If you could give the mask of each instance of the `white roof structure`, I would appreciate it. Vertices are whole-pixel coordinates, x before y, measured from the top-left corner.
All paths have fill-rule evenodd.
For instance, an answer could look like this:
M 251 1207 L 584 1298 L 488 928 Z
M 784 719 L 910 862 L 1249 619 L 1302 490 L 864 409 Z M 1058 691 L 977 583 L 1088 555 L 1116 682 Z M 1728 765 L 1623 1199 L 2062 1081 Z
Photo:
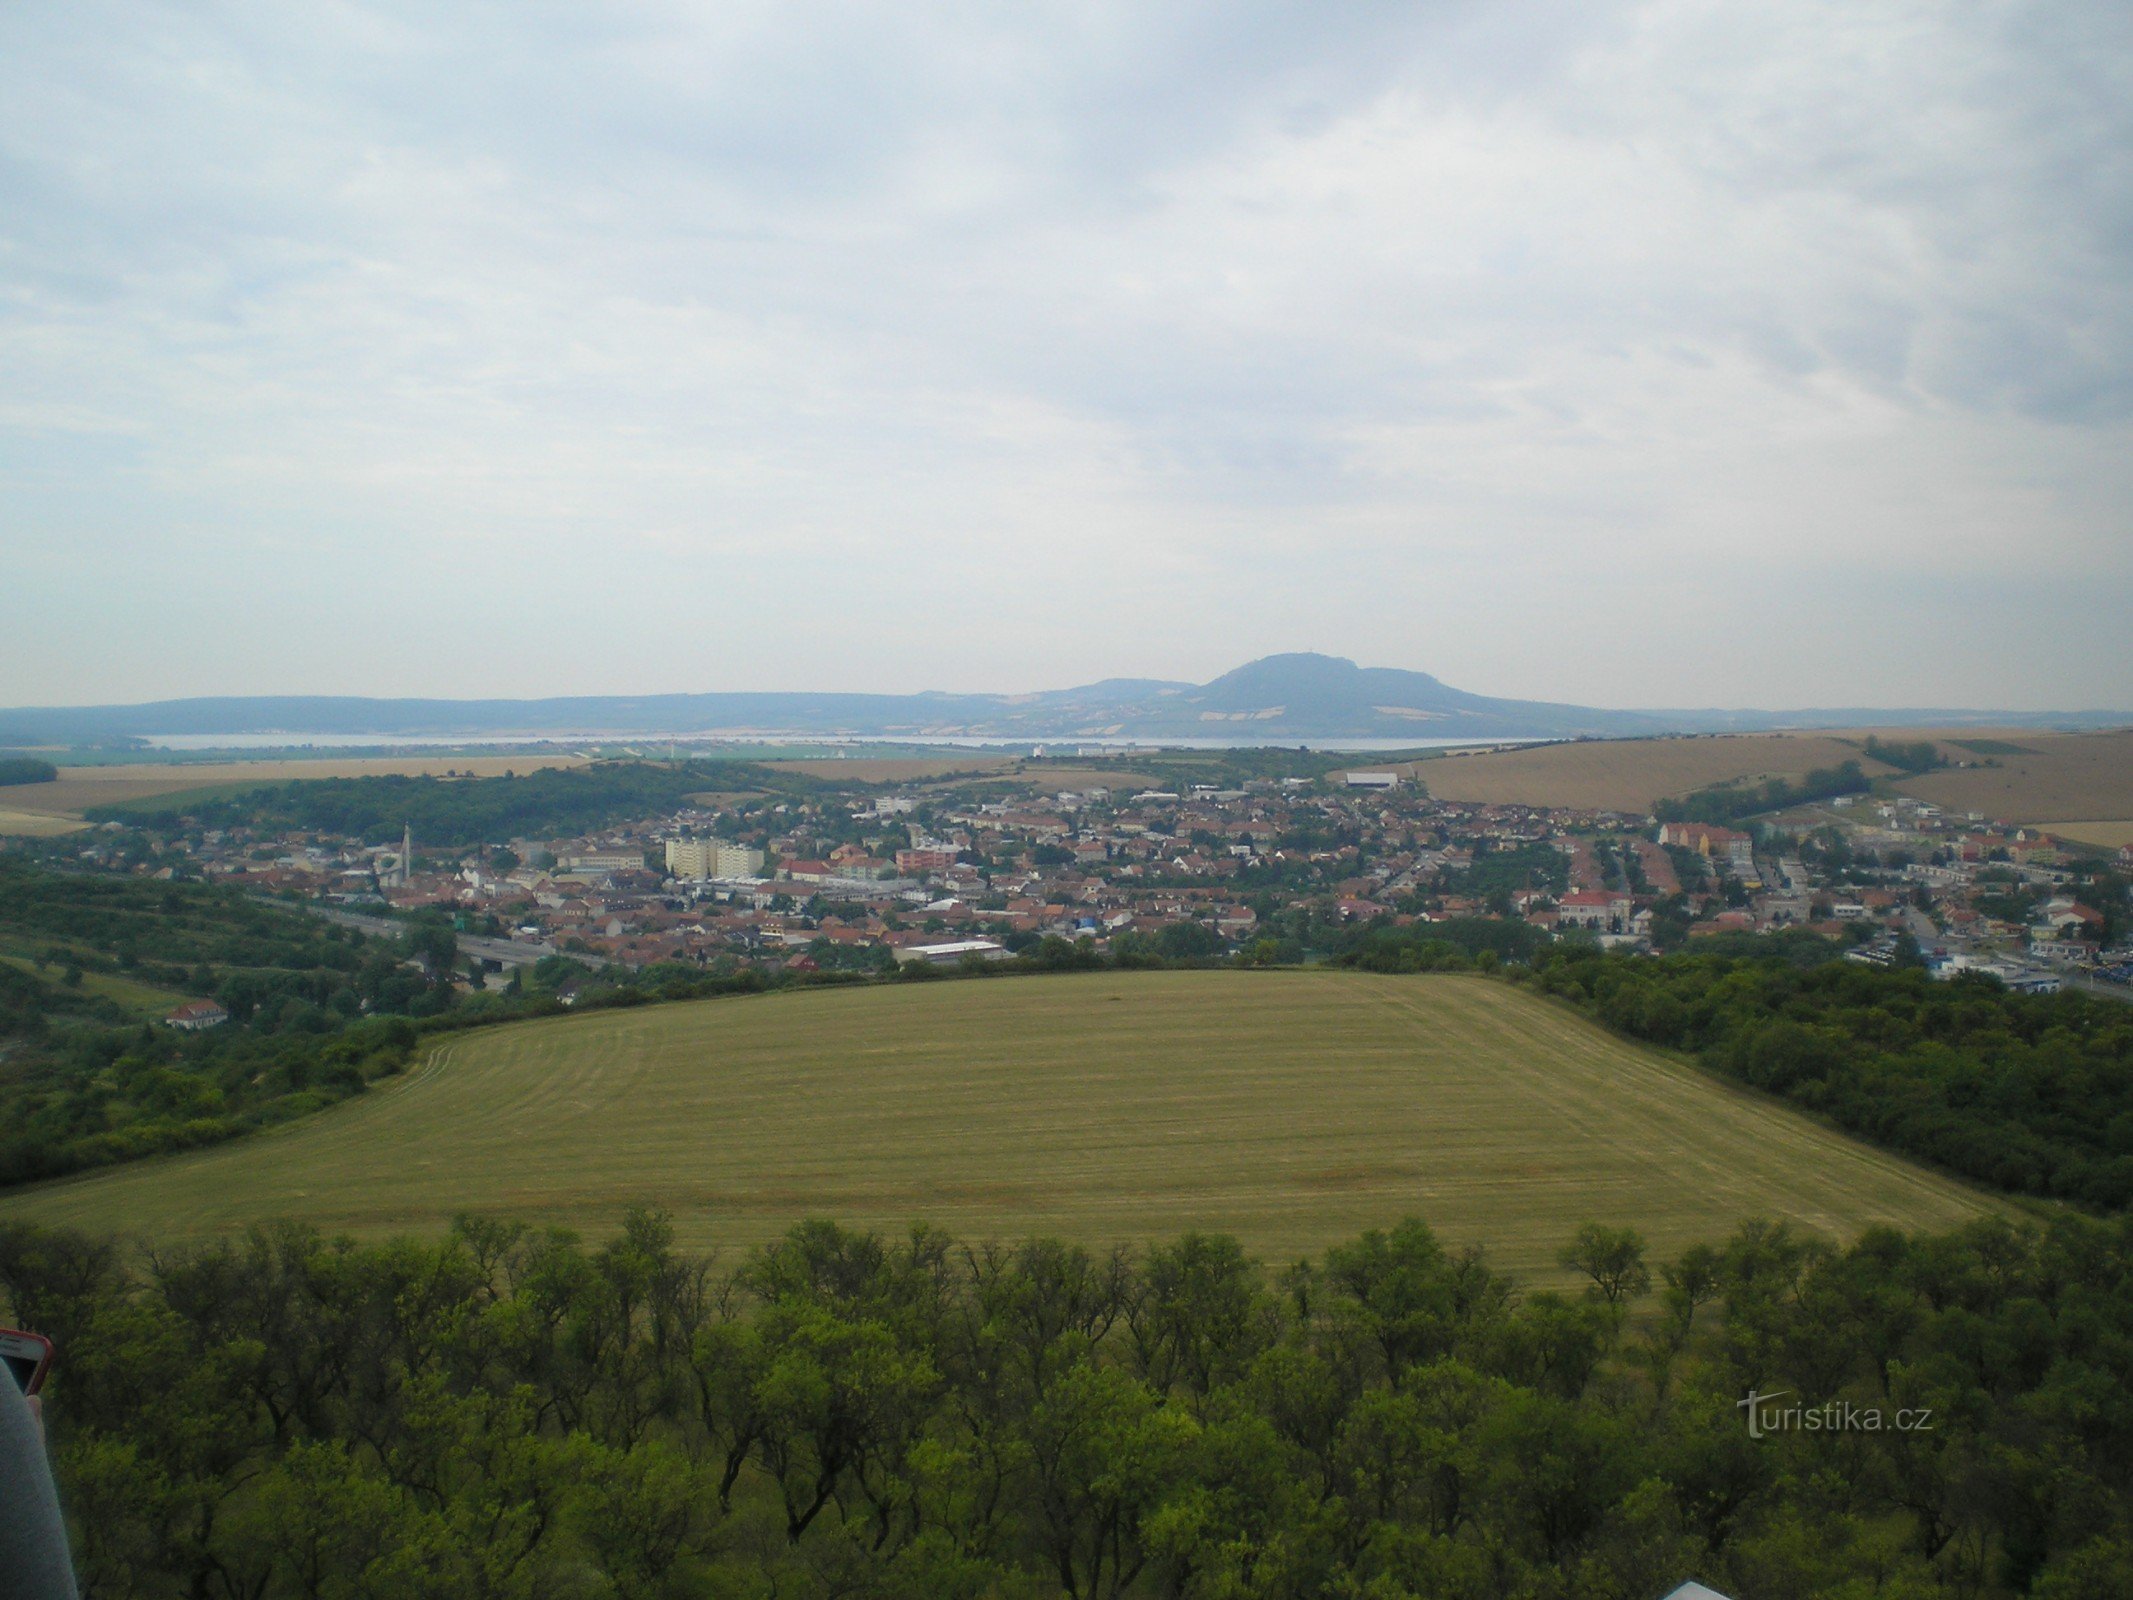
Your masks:
M 1689 1581 L 1684 1583 L 1669 1593 L 1663 1600 L 1729 1600 L 1727 1597 L 1695 1581 Z

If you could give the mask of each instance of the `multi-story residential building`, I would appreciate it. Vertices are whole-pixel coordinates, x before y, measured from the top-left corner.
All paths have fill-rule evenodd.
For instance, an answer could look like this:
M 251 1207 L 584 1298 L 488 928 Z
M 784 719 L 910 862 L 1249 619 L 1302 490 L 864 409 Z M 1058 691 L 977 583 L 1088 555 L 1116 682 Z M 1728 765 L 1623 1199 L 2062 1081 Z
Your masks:
M 761 874 L 767 858 L 762 850 L 729 841 L 712 838 L 670 839 L 665 842 L 665 858 L 667 869 L 676 876 L 691 879 L 734 878 L 754 877 Z

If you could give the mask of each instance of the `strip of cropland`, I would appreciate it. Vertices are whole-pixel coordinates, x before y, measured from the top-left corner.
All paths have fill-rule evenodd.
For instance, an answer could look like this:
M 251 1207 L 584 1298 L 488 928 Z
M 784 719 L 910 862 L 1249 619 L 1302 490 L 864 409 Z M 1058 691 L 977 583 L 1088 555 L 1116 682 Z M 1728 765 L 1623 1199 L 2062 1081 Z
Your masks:
M 1863 735 L 1761 733 L 1694 737 L 1592 740 L 1476 753 L 1454 753 L 1398 767 L 1426 786 L 1431 797 L 1447 801 L 1648 812 L 1658 801 L 1715 785 L 1800 777 L 1817 768 L 1831 768 L 1856 759 L 1869 776 L 1884 776 L 1895 769 L 1863 757 Z
M 1584 1220 L 1638 1225 L 1662 1253 L 1718 1236 L 1754 1214 L 1845 1237 L 1875 1223 L 1941 1229 L 1992 1208 L 1995 1202 L 1652 1051 L 1619 1040 L 1557 1005 L 1488 979 L 1328 972 L 1159 971 L 896 985 L 639 1008 L 513 1026 L 450 1040 L 405 1080 L 311 1119 L 234 1144 L 0 1196 L 0 1216 L 176 1240 L 288 1216 L 361 1236 L 441 1228 L 462 1209 L 607 1232 L 632 1202 L 667 1206 L 690 1245 L 748 1246 L 810 1215 L 893 1230 L 922 1219 L 974 1240 L 1052 1234 L 1101 1245 L 1219 1229 L 1278 1262 L 1417 1212 L 1452 1240 L 1483 1244 L 1502 1267 L 1547 1275 L 1556 1250 Z

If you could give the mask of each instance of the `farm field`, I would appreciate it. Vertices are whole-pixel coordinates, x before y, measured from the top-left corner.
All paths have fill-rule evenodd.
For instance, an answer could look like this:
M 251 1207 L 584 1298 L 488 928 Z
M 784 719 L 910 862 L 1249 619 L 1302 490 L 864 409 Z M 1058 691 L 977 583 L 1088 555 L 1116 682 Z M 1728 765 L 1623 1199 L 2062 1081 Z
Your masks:
M 79 817 L 62 813 L 47 813 L 0 806 L 0 836 L 39 837 L 54 837 L 81 830 L 86 825 Z
M 1733 780 L 1797 776 L 1857 759 L 1870 776 L 1894 770 L 1864 757 L 1859 743 L 1833 734 L 1780 733 L 1627 740 L 1603 740 L 1449 756 L 1400 765 L 1396 770 L 1419 778 L 1432 797 L 1442 800 L 1646 812 L 1659 800 Z
M 923 1219 L 975 1240 L 1052 1233 L 1098 1245 L 1222 1229 L 1277 1264 L 1417 1212 L 1451 1240 L 1484 1244 L 1500 1267 L 1548 1277 L 1558 1247 L 1587 1219 L 1638 1225 L 1663 1255 L 1761 1214 L 1844 1237 L 1874 1223 L 1942 1229 L 1993 1207 L 1989 1199 L 1605 1032 L 1570 1012 L 1501 983 L 1470 977 L 1213 971 L 1088 974 L 813 991 L 586 1014 L 453 1038 L 404 1079 L 313 1118 L 231 1144 L 0 1195 L 0 1217 L 117 1230 L 167 1242 L 285 1216 L 363 1236 L 440 1229 L 462 1209 L 606 1232 L 637 1201 L 667 1206 L 689 1246 L 746 1247 L 810 1215 L 894 1230 Z
M 772 770 L 839 781 L 887 784 L 910 784 L 961 778 L 1044 794 L 1100 786 L 1117 789 L 1155 782 L 1151 775 L 1103 767 L 1085 767 L 1030 761 L 1020 756 L 974 752 L 931 757 L 789 759 L 761 763 Z
M 915 784 L 939 780 L 966 779 L 1045 794 L 1100 785 L 1114 789 L 1154 782 L 1150 775 L 1100 766 L 1084 767 L 1048 762 L 1032 762 L 1023 756 L 977 752 L 951 753 L 939 756 L 838 759 L 793 759 L 762 762 L 772 770 L 841 781 L 887 784 Z
M 582 764 L 576 755 L 528 754 L 504 756 L 362 757 L 186 763 L 176 762 L 61 767 L 55 782 L 10 787 L 0 793 L 0 834 L 48 835 L 80 827 L 83 812 L 89 808 L 157 798 L 164 795 L 308 779 L 458 772 L 484 776 Z
M 2019 822 L 2072 823 L 2093 830 L 2105 827 L 2133 828 L 2133 729 L 2101 733 L 2049 735 L 2014 734 L 2007 739 L 2020 750 L 1991 756 L 1997 766 L 1931 773 L 1899 783 L 1900 790 L 1952 810 L 1981 812 L 1993 818 Z
M 2110 849 L 2123 848 L 2133 844 L 2133 819 L 2099 821 L 2073 821 L 2053 824 L 2051 832 L 2066 839 Z
M 895 784 L 914 783 L 947 776 L 969 774 L 994 775 L 1013 771 L 1020 758 L 972 751 L 967 756 L 953 754 L 935 757 L 837 758 L 800 758 L 762 762 L 762 766 L 781 772 L 853 782 Z

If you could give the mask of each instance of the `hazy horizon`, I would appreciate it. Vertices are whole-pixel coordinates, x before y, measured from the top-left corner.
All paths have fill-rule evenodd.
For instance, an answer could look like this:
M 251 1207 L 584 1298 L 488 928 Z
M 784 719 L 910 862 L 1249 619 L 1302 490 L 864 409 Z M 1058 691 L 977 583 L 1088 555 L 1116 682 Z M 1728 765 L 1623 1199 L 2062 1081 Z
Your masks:
M 1344 12 L 1264 3 L 962 9 L 640 3 L 441 14 L 399 1 L 278 9 L 23 0 L 0 19 L 0 706 L 97 705 L 227 693 L 467 698 L 751 691 L 1030 692 L 1127 675 L 1200 682 L 1273 651 L 1312 650 L 1418 671 L 1479 694 L 1612 707 L 2133 707 L 2133 12 L 2107 5 L 1447 3 Z
M 508 696 L 455 694 L 444 688 L 417 695 L 379 695 L 360 693 L 317 695 L 287 695 L 271 693 L 199 696 L 150 696 L 138 700 L 95 703 L 74 702 L 81 709 L 138 704 L 180 703 L 196 699 L 246 701 L 297 700 L 413 701 L 445 704 L 524 703 L 553 700 L 625 703 L 635 701 L 730 694 L 836 698 L 906 694 L 851 685 L 729 690 L 714 686 L 688 690 Z M 1822 705 L 1749 703 L 1730 705 L 1684 701 L 1673 705 L 1618 706 L 1579 701 L 1563 694 L 1524 697 L 1535 703 L 1630 713 L 1682 713 L 1739 712 L 1780 716 L 1843 713 L 1880 714 L 2007 712 L 2023 716 L 2057 713 L 2073 715 L 2122 714 L 2133 720 L 2133 705 L 2073 704 L 2036 708 L 1978 704 L 1900 705 L 1868 702 Z M 853 741 L 909 742 L 915 735 L 905 733 L 861 733 L 838 736 L 796 727 L 784 730 L 738 726 L 693 729 L 679 725 L 649 733 L 643 728 L 598 728 L 589 724 L 582 728 L 547 730 L 559 737 L 598 734 L 637 738 L 733 738 L 769 733 L 817 740 L 837 736 Z M 170 749 L 222 749 L 284 733 L 329 742 L 353 737 L 373 741 L 394 737 L 383 733 L 351 734 L 326 730 L 307 730 L 294 724 L 235 735 L 156 732 L 150 740 Z M 1001 689 L 978 686 L 957 690 L 930 688 L 907 692 L 910 696 L 991 697 L 1010 702 L 1046 693 L 1098 688 L 1106 684 L 1156 683 L 1183 688 L 1200 687 L 1189 680 L 1165 680 L 1128 672 L 1072 684 L 1049 684 L 1030 689 Z M 1473 742 L 1468 738 L 1417 737 L 1412 739 L 1370 739 L 1365 743 L 1389 748 Z M 1212 747 L 1247 747 L 1255 742 L 1243 731 L 1232 737 L 1216 737 L 1204 741 Z M 536 735 L 500 727 L 486 731 L 504 742 L 521 742 Z M 0 712 L 66 710 L 67 706 L 0 705 Z M 961 735 L 982 742 L 1028 742 L 1013 735 Z M 1479 735 L 1484 738 L 1518 742 L 1561 735 Z M 1487 695 L 1487 688 L 1461 684 L 1446 684 L 1453 690 Z M 440 736 L 405 734 L 398 736 L 401 742 L 420 742 Z M 1347 665 L 1384 670 L 1390 664 L 1366 661 Z M 1234 664 L 1239 667 L 1257 666 L 1278 656 Z M 1609 736 L 1638 737 L 1633 731 Z M 1422 673 L 1416 667 L 1390 669 Z M 1127 742 L 1139 741 L 1144 736 L 1130 735 Z M 1177 744 L 1180 738 L 1165 738 L 1163 742 Z M 949 744 L 957 738 L 942 736 Z M 1226 673 L 1207 681 L 1219 681 Z

